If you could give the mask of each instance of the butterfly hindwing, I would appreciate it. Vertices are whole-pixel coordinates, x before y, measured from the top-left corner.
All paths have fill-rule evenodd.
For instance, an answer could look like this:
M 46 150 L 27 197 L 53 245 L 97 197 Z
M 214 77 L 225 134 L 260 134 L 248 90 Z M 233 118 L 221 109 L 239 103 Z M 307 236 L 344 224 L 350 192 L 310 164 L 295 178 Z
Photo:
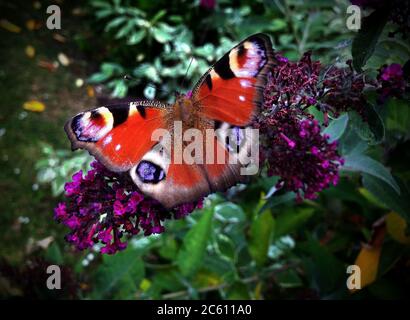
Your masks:
M 249 175 L 241 175 L 241 170 L 253 164 L 250 155 L 250 145 L 255 143 L 247 128 L 237 128 L 226 123 L 217 124 L 215 136 L 211 145 L 205 145 L 203 163 L 187 163 L 183 157 L 181 163 L 174 158 L 175 144 L 170 149 L 164 146 L 162 141 L 158 143 L 142 157 L 140 162 L 130 169 L 131 178 L 141 191 L 161 202 L 165 207 L 170 208 L 182 203 L 191 202 L 216 191 L 223 191 L 239 182 L 248 182 Z
M 153 101 L 139 101 L 134 102 L 102 107 L 83 112 L 77 115 L 67 122 L 65 126 L 65 130 L 72 144 L 72 149 L 82 148 L 87 150 L 109 169 L 116 172 L 128 170 L 138 163 L 145 153 L 149 151 L 155 143 L 151 138 L 152 132 L 158 128 L 166 128 L 166 116 L 168 112 L 168 105 Z
M 179 163 L 175 163 L 172 155 L 166 154 L 159 143 L 143 156 L 140 162 L 130 170 L 131 178 L 141 191 L 159 201 L 163 205 L 168 208 L 172 208 L 179 204 L 195 201 L 204 196 L 212 192 L 206 178 L 205 172 L 201 165 L 195 164 Z

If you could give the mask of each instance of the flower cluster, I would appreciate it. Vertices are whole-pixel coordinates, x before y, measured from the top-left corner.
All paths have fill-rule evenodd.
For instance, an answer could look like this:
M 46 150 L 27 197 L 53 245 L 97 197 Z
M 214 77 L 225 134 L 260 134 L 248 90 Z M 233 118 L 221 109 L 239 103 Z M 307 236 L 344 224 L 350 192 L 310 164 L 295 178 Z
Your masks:
M 320 104 L 319 106 L 320 110 L 326 113 L 329 112 L 334 116 L 338 116 L 342 112 L 353 110 L 363 116 L 363 111 L 366 104 L 366 100 L 363 91 L 366 84 L 374 85 L 366 80 L 362 74 L 358 74 L 353 71 L 350 59 L 347 63 L 348 67 L 342 68 L 338 68 L 333 65 L 327 68 L 323 72 L 324 74 L 320 89 L 322 94 Z
M 206 9 L 211 10 L 215 9 L 216 5 L 216 0 L 200 0 L 200 4 L 199 2 L 200 7 L 202 7 Z
M 340 165 L 343 165 L 343 160 L 339 155 L 337 151 L 337 142 L 329 142 L 329 136 L 321 134 L 321 128 L 318 121 L 314 119 L 312 115 L 307 114 L 297 109 L 284 108 L 277 111 L 266 118 L 266 125 L 260 126 L 260 133 L 264 139 L 261 150 L 261 159 L 266 161 L 268 168 L 268 176 L 276 175 L 280 177 L 277 186 L 279 188 L 283 187 L 287 190 L 294 191 L 297 195 L 298 200 L 302 200 L 302 196 L 307 199 L 315 199 L 318 192 L 332 185 L 336 185 L 339 179 L 338 170 Z
M 303 108 L 308 107 L 317 103 L 317 98 L 319 95 L 317 85 L 319 80 L 319 76 L 321 64 L 318 61 L 312 62 L 310 52 L 304 54 L 300 61 L 296 62 L 292 62 L 278 54 L 276 56 L 277 65 L 273 69 L 269 77 L 268 83 L 264 92 L 264 103 L 265 109 L 274 110 L 286 107 L 294 107 Z
M 127 237 L 135 235 L 142 231 L 147 235 L 164 232 L 164 228 L 160 222 L 168 218 L 180 218 L 190 213 L 195 209 L 202 207 L 202 200 L 195 203 L 184 204 L 170 210 L 165 209 L 158 201 L 144 196 L 126 174 L 119 174 L 111 172 L 98 162 L 96 161 L 91 164 L 93 168 L 83 176 L 81 171 L 73 175 L 73 181 L 65 184 L 65 194 L 67 198 L 66 202 L 59 203 L 55 210 L 54 218 L 72 230 L 66 237 L 66 240 L 75 245 L 77 249 L 82 250 L 90 247 L 99 242 L 104 245 L 101 249 L 101 253 L 113 254 L 127 246 Z
M 297 199 L 313 199 L 317 197 L 317 193 L 331 185 L 337 184 L 339 178 L 338 169 L 344 163 L 337 150 L 337 142 L 329 142 L 329 136 L 321 134 L 322 129 L 319 123 L 307 109 L 314 105 L 325 114 L 325 125 L 327 121 L 327 113 L 337 116 L 340 112 L 352 109 L 360 112 L 366 103 L 363 94 L 364 78 L 354 73 L 349 63 L 348 68 L 338 68 L 334 66 L 323 68 L 319 61 L 312 61 L 310 53 L 305 53 L 299 62 L 290 62 L 279 55 L 276 56 L 277 64 L 272 71 L 264 91 L 264 103 L 260 117 L 254 120 L 254 126 L 259 129 L 262 140 L 260 152 L 261 161 L 265 162 L 268 168 L 268 175 L 275 175 L 280 177 L 277 187 L 282 187 L 297 194 Z
M 406 82 L 404 78 L 404 73 L 402 68 L 400 64 L 394 63 L 389 65 L 385 65 L 380 68 L 377 78 L 379 86 L 377 90 L 379 94 L 379 102 L 382 103 L 389 97 L 401 97 L 405 90 L 406 86 Z
M 365 80 L 363 76 L 354 72 L 350 62 L 347 63 L 347 67 L 339 68 L 333 65 L 329 67 L 323 67 L 319 61 L 312 61 L 310 52 L 306 52 L 298 62 L 291 62 L 278 54 L 276 57 L 277 65 L 272 72 L 266 88 L 264 92 L 264 109 L 269 111 L 269 112 L 284 108 L 296 108 L 304 110 L 315 104 L 327 116 L 328 112 L 334 116 L 338 116 L 342 112 L 352 109 L 361 113 L 365 105 L 365 99 L 363 94 L 363 90 L 365 86 Z

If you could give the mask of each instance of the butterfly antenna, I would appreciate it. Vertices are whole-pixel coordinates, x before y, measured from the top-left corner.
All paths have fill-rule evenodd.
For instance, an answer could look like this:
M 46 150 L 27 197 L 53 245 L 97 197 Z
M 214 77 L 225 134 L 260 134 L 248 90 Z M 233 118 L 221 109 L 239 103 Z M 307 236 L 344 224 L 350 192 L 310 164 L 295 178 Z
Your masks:
M 186 77 L 187 79 L 188 72 L 191 66 L 194 59 L 194 57 L 191 57 L 191 59 L 186 71 L 186 72 L 181 82 L 180 87 L 183 88 L 183 86 L 185 83 Z

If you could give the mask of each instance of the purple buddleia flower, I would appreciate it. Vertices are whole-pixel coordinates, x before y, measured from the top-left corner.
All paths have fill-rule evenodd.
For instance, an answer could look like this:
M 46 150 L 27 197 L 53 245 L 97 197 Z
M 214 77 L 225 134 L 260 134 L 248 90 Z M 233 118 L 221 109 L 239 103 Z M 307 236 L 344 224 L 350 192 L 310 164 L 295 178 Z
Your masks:
M 379 73 L 377 77 L 379 84 L 377 91 L 380 94 L 378 99 L 379 103 L 384 103 L 388 97 L 396 97 L 400 98 L 404 94 L 406 87 L 406 82 L 404 78 L 404 73 L 401 65 L 396 63 L 391 64 L 382 66 L 379 70 Z
M 335 66 L 325 67 L 318 61 L 312 61 L 310 53 L 305 53 L 299 62 L 292 62 L 276 54 L 277 64 L 273 67 L 264 91 L 264 102 L 260 116 L 254 118 L 253 127 L 258 128 L 261 139 L 260 148 L 260 157 L 262 164 L 266 164 L 268 175 L 274 175 L 279 177 L 277 187 L 296 192 L 298 200 L 316 198 L 319 192 L 328 187 L 338 183 L 339 175 L 339 168 L 344 163 L 337 150 L 337 142 L 329 142 L 329 137 L 321 133 L 322 127 L 312 114 L 308 113 L 308 108 L 315 107 L 324 113 L 326 125 L 327 114 L 338 115 L 342 112 L 354 109 L 360 113 L 366 102 L 363 95 L 364 81 L 363 77 L 355 73 L 349 64 L 342 69 Z
M 330 186 L 338 183 L 339 175 L 338 170 L 343 161 L 337 151 L 337 142 L 329 142 L 329 136 L 321 134 L 321 129 L 318 121 L 313 118 L 313 116 L 296 109 L 282 109 L 265 119 L 270 124 L 265 126 L 260 126 L 260 133 L 263 138 L 261 149 L 261 159 L 264 160 L 268 168 L 268 176 L 276 175 L 280 177 L 276 188 L 284 188 L 289 191 L 294 191 L 297 195 L 298 201 L 303 197 L 307 199 L 315 199 L 320 191 Z
M 147 236 L 151 234 L 165 232 L 162 222 L 166 219 L 183 217 L 202 206 L 202 200 L 192 203 L 186 203 L 169 210 L 165 209 L 159 202 L 143 195 L 127 174 L 114 173 L 105 168 L 101 163 L 95 161 L 91 164 L 92 168 L 83 176 L 81 170 L 73 175 L 73 181 L 66 183 L 65 188 L 66 201 L 58 204 L 54 211 L 54 218 L 69 228 L 71 232 L 66 236 L 66 240 L 71 243 L 79 250 L 87 249 L 100 242 L 102 244 L 101 253 L 113 254 L 126 248 L 128 238 L 141 232 Z
M 210 10 L 211 10 L 215 9 L 216 5 L 216 0 L 200 0 L 199 5 L 204 8 Z
M 365 86 L 365 80 L 363 76 L 354 72 L 350 61 L 348 61 L 346 67 L 341 68 L 334 66 L 322 66 L 320 62 L 311 60 L 311 52 L 306 52 L 298 62 L 292 62 L 278 54 L 276 56 L 277 65 L 273 68 L 266 87 L 264 91 L 264 109 L 269 112 L 274 112 L 282 108 L 295 108 L 303 110 L 315 105 L 320 110 L 325 113 L 325 117 L 329 113 L 336 117 L 342 112 L 350 110 L 355 110 L 361 114 L 365 104 L 365 99 L 363 94 L 363 90 Z

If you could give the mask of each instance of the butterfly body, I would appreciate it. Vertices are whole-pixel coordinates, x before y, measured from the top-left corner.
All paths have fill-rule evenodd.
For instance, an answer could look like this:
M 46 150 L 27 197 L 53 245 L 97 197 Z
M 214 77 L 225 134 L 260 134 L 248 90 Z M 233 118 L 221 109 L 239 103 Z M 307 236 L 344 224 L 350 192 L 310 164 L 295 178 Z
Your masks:
M 201 129 L 206 121 L 206 119 L 202 119 L 199 115 L 199 106 L 194 104 L 191 98 L 183 94 L 179 94 L 176 99 L 175 103 L 171 108 L 169 117 L 171 121 L 171 125 L 172 127 L 172 122 L 177 121 L 181 121 L 183 126 L 183 131 L 192 128 L 196 128 Z
M 258 114 L 267 74 L 274 63 L 273 53 L 269 36 L 258 34 L 247 38 L 227 53 L 202 76 L 190 94 L 177 94 L 174 104 L 143 100 L 125 104 L 102 107 L 80 113 L 67 122 L 65 129 L 74 149 L 85 148 L 108 168 L 116 172 L 129 171 L 134 182 L 142 192 L 158 200 L 166 207 L 172 207 L 181 203 L 193 201 L 212 192 L 225 190 L 239 182 L 245 182 L 248 177 L 242 174 L 242 170 L 258 162 L 257 155 L 251 147 L 257 145 L 257 139 L 248 128 L 254 116 Z

